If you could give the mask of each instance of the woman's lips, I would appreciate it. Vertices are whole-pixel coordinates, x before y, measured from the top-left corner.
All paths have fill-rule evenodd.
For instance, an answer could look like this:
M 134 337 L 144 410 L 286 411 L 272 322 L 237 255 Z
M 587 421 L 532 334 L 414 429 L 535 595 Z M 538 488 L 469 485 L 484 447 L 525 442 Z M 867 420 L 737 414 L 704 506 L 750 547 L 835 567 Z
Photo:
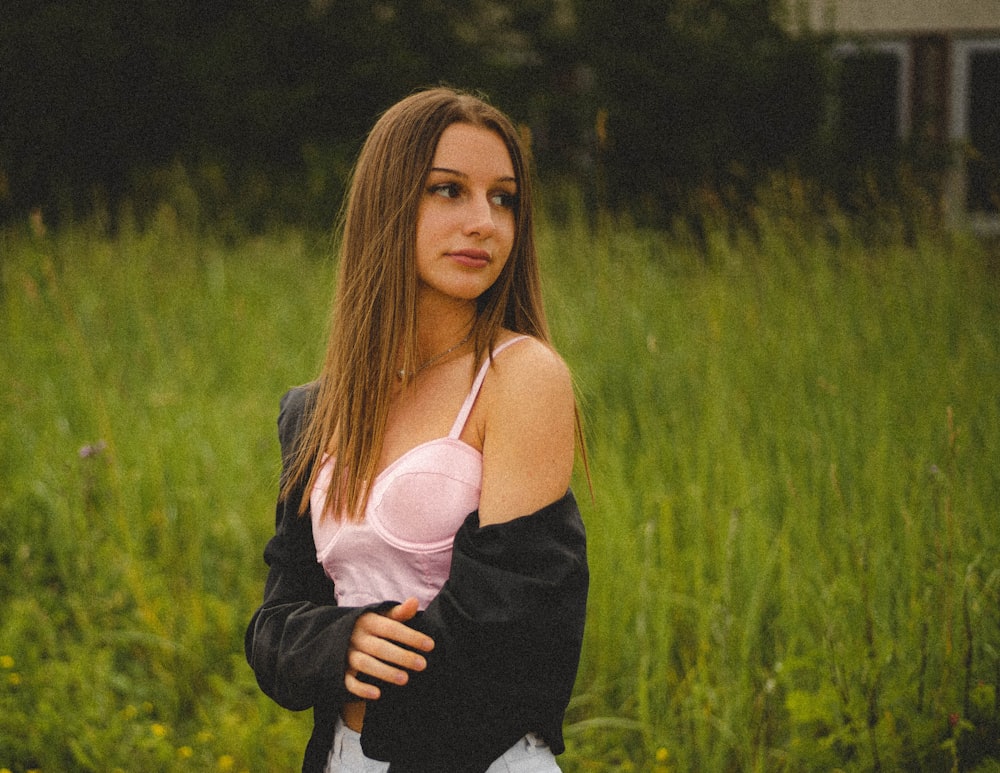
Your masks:
M 465 249 L 449 252 L 448 255 L 459 264 L 470 267 L 479 268 L 486 266 L 490 260 L 490 254 L 488 251 L 479 249 Z

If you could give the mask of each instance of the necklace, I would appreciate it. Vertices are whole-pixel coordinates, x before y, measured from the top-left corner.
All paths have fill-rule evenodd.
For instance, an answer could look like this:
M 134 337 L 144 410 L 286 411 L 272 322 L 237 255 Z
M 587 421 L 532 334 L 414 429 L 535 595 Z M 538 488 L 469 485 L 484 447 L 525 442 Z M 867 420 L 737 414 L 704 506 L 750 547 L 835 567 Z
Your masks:
M 461 347 L 468 342 L 472 333 L 471 329 L 462 340 L 440 353 L 425 361 L 416 368 L 416 370 L 409 373 L 411 379 L 428 367 Z M 404 369 L 399 369 L 396 373 L 398 380 L 404 380 L 408 372 Z

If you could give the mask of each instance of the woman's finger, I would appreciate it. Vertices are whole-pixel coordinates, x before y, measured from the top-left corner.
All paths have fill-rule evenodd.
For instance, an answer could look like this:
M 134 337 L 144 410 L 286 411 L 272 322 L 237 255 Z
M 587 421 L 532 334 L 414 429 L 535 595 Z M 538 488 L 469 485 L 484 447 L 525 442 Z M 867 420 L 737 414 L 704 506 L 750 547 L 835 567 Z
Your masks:
M 387 682 L 401 685 L 406 683 L 409 677 L 407 671 L 396 667 L 366 653 L 355 650 L 348 653 L 349 671 L 353 672 L 356 676 L 363 675 Z
M 377 686 L 359 680 L 354 673 L 348 671 L 345 674 L 344 684 L 348 692 L 355 696 L 365 700 L 376 700 L 380 698 L 381 692 Z
M 367 673 L 372 673 L 365 668 L 369 663 L 368 658 L 393 666 L 415 671 L 420 671 L 426 668 L 426 660 L 422 655 L 396 643 L 399 639 L 392 637 L 387 637 L 362 630 L 356 630 L 352 636 L 348 652 L 349 665 Z M 356 653 L 363 657 L 357 662 L 351 662 L 351 656 Z M 373 672 L 372 675 L 381 678 L 386 678 Z M 399 682 L 397 677 L 390 680 Z
M 434 645 L 432 638 L 410 627 L 396 618 L 387 615 L 372 613 L 366 613 L 359 618 L 355 625 L 352 641 L 354 643 L 355 636 L 367 634 L 395 642 L 409 648 L 427 652 L 433 649 Z M 390 613 L 400 609 L 404 604 L 393 608 Z M 409 610 L 403 609 L 401 614 L 407 615 Z M 410 619 L 411 615 L 405 619 Z
M 405 622 L 413 618 L 419 610 L 418 601 L 415 597 L 409 597 L 406 601 L 388 610 L 384 615 L 391 619 L 401 622 Z

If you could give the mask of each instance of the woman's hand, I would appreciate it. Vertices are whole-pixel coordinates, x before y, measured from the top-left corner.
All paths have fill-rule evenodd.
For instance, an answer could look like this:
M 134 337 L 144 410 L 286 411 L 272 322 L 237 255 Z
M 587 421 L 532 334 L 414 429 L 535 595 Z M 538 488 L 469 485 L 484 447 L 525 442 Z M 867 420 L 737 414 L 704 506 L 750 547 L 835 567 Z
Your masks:
M 432 638 L 404 624 L 414 617 L 418 610 L 418 600 L 412 597 L 382 614 L 369 612 L 359 616 L 352 633 L 347 654 L 347 667 L 344 680 L 347 691 L 361 699 L 376 700 L 381 694 L 378 688 L 359 679 L 359 674 L 400 685 L 406 684 L 409 678 L 408 671 L 421 671 L 427 666 L 424 657 L 406 647 L 426 652 L 433 650 L 434 644 Z

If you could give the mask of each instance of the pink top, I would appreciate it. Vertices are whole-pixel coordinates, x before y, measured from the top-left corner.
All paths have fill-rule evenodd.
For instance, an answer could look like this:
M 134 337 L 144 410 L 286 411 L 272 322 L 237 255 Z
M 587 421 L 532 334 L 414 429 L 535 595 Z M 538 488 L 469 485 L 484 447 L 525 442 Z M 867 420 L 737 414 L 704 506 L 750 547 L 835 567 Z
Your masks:
M 422 610 L 437 594 L 449 575 L 454 535 L 469 514 L 478 509 L 482 478 L 482 453 L 459 439 L 490 366 L 489 358 L 482 365 L 448 435 L 416 446 L 394 461 L 376 477 L 362 523 L 321 517 L 332 475 L 332 459 L 325 457 L 310 498 L 313 534 L 317 558 L 334 584 L 337 604 L 344 606 L 358 606 L 416 596 Z M 495 347 L 495 355 L 527 336 L 520 336 Z

